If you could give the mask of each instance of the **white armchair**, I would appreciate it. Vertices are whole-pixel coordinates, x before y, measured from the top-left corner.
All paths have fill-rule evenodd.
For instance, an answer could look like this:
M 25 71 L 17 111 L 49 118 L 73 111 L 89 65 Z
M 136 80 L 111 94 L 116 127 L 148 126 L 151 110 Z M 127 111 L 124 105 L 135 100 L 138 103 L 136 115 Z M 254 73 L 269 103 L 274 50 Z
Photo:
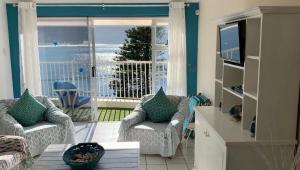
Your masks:
M 142 103 L 151 98 L 154 95 L 145 95 L 141 100 L 136 107 L 133 112 L 124 119 L 121 123 L 119 131 L 119 141 L 140 141 L 140 150 L 142 154 L 159 154 L 163 157 L 171 157 L 175 155 L 177 148 L 181 141 L 182 127 L 184 117 L 184 113 L 188 111 L 188 98 L 180 96 L 175 96 L 167 95 L 168 99 L 175 105 L 177 106 L 178 110 L 172 118 L 170 122 L 160 123 L 154 123 L 146 119 L 146 112 L 142 108 Z
M 0 100 L 0 135 L 12 135 L 21 136 L 25 138 L 28 145 L 31 156 L 35 156 L 41 154 L 48 145 L 56 143 L 56 144 L 63 143 L 75 143 L 74 134 L 74 126 L 72 121 L 70 117 L 64 113 L 59 109 L 46 97 L 36 97 L 37 100 L 42 103 L 47 107 L 47 111 L 45 112 L 44 117 L 40 122 L 35 125 L 27 127 L 24 127 L 19 123 L 10 115 L 6 111 L 18 100 L 16 99 Z

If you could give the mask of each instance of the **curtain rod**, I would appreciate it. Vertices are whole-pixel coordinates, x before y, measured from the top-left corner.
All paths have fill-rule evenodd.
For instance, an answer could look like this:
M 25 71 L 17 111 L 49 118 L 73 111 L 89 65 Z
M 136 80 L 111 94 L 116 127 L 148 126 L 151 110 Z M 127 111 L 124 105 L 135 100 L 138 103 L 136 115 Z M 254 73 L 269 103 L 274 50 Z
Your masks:
M 47 7 L 169 7 L 169 4 L 36 4 L 36 6 Z M 13 6 L 16 7 L 19 5 L 15 3 L 14 2 Z M 189 4 L 185 4 L 185 6 L 189 6 Z
M 168 3 L 164 4 L 163 3 L 161 4 L 107 4 L 103 3 L 97 4 L 41 4 L 35 3 L 36 6 L 39 6 L 44 7 L 42 6 L 49 7 L 77 7 L 75 6 L 82 7 L 169 7 L 169 5 Z M 14 8 L 15 7 L 18 7 L 18 5 L 17 3 L 13 3 Z M 188 3 L 183 4 L 188 7 L 191 5 Z

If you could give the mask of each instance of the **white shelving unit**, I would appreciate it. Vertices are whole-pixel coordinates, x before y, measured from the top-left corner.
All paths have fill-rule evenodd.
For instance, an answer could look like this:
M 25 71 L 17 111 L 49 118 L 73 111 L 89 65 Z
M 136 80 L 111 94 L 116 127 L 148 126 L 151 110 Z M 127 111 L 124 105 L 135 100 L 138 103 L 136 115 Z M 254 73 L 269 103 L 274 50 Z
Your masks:
M 246 19 L 246 47 L 245 62 L 243 67 L 226 63 L 220 58 L 219 35 L 217 35 L 216 63 L 215 82 L 215 95 L 214 106 L 210 107 L 202 107 L 196 108 L 196 147 L 195 161 L 200 163 L 195 165 L 196 169 L 203 170 L 246 170 L 251 169 L 264 170 L 269 168 L 263 159 L 261 154 L 265 154 L 266 157 L 270 162 L 274 161 L 280 162 L 283 155 L 286 159 L 286 164 L 290 164 L 293 158 L 293 153 L 289 157 L 281 153 L 292 153 L 295 145 L 297 142 L 296 136 L 297 130 L 300 72 L 300 7 L 258 7 L 239 13 L 224 17 L 219 20 L 220 25 Z M 233 106 L 242 104 L 242 118 L 240 122 L 235 122 L 228 113 Z M 256 132 L 253 138 L 250 135 L 250 125 L 255 115 L 256 117 Z M 243 88 L 243 94 L 237 93 L 230 88 L 241 84 Z M 212 157 L 210 158 L 202 152 L 211 152 Z M 266 156 L 272 152 L 272 158 Z M 257 153 L 258 147 L 261 153 Z M 285 170 L 284 168 L 276 167 L 280 169 Z M 235 161 L 227 161 L 231 159 Z
M 227 113 L 231 107 L 238 104 L 242 104 L 243 108 L 241 126 L 245 130 L 249 130 L 251 120 L 257 116 L 255 140 L 270 140 L 270 127 L 272 132 L 272 139 L 285 140 L 295 139 L 296 130 L 297 106 L 296 102 L 298 97 L 300 73 L 299 52 L 300 48 L 299 46 L 300 38 L 292 38 L 295 37 L 300 37 L 300 26 L 298 22 L 293 21 L 299 19 L 298 8 L 278 7 L 263 7 L 243 13 L 226 17 L 220 20 L 220 25 L 240 20 L 246 20 L 246 53 L 244 66 L 238 66 L 224 62 L 220 57 L 219 32 L 217 36 L 215 91 L 215 101 L 214 106 L 219 107 L 222 102 L 221 112 Z M 239 94 L 230 88 L 237 85 L 243 85 L 243 94 Z M 290 9 L 294 15 L 288 15 L 284 13 Z M 288 133 L 282 133 L 282 129 L 290 129 Z M 276 15 L 272 13 L 276 10 Z M 286 121 L 282 125 L 282 120 Z M 281 25 L 290 25 L 284 27 Z

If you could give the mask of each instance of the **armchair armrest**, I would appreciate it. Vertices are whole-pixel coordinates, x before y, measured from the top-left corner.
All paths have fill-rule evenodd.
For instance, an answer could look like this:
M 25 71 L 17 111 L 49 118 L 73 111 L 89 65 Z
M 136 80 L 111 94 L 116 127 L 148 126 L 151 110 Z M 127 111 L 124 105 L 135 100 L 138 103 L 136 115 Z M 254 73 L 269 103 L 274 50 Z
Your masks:
M 47 107 L 48 108 L 45 114 L 45 119 L 50 122 L 56 124 L 62 125 L 64 128 L 64 142 L 62 143 L 70 143 L 74 144 L 75 142 L 75 134 L 74 125 L 71 119 L 71 117 L 64 113 L 63 112 L 63 111 L 58 108 L 47 98 L 45 98 L 44 103 Z
M 15 120 L 12 116 L 6 113 L 4 113 L 0 119 L 0 123 L 1 133 L 4 135 L 8 135 L 23 136 L 24 138 L 25 134 L 24 129 L 22 125 Z
M 27 153 L 27 145 L 26 140 L 22 137 L 18 136 L 0 135 L 0 153 L 4 152 L 8 152 L 15 151 L 23 153 Z
M 188 110 L 188 98 L 183 98 L 178 105 L 178 110 L 174 115 L 171 120 L 166 130 L 167 132 L 171 132 L 173 128 L 174 129 L 180 138 L 182 133 L 182 128 L 184 117 L 184 116 Z
M 144 110 L 142 108 L 140 102 L 133 111 L 127 116 L 122 120 L 120 130 L 124 130 L 125 131 L 131 127 L 132 126 L 141 122 L 145 120 L 146 116 L 146 114 Z
M 131 127 L 136 124 L 143 122 L 146 118 L 146 113 L 143 109 L 141 104 L 149 98 L 149 95 L 145 95 L 147 96 L 142 97 L 141 101 L 139 102 L 135 108 L 132 113 L 131 113 L 122 120 L 119 130 L 119 141 L 124 141 L 126 137 L 126 131 Z
M 71 122 L 71 118 L 67 115 L 61 110 L 55 106 L 53 102 L 49 99 L 45 97 L 44 96 L 42 103 L 47 107 L 47 111 L 45 113 L 45 119 L 50 122 L 52 123 L 59 124 L 63 124 L 61 125 L 67 124 L 70 120 Z
M 72 121 L 70 117 L 61 111 L 60 109 L 56 108 L 48 108 L 48 109 L 45 114 L 45 117 L 47 121 L 51 122 L 51 123 L 64 125 L 70 122 L 71 121 Z

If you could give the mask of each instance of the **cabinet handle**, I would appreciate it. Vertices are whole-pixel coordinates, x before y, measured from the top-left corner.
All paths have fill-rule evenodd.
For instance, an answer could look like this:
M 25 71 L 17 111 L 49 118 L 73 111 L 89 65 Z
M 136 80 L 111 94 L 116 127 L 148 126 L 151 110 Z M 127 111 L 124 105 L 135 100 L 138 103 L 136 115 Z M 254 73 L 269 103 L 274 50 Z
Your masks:
M 206 137 L 209 137 L 210 136 L 207 130 L 206 130 L 203 132 Z

